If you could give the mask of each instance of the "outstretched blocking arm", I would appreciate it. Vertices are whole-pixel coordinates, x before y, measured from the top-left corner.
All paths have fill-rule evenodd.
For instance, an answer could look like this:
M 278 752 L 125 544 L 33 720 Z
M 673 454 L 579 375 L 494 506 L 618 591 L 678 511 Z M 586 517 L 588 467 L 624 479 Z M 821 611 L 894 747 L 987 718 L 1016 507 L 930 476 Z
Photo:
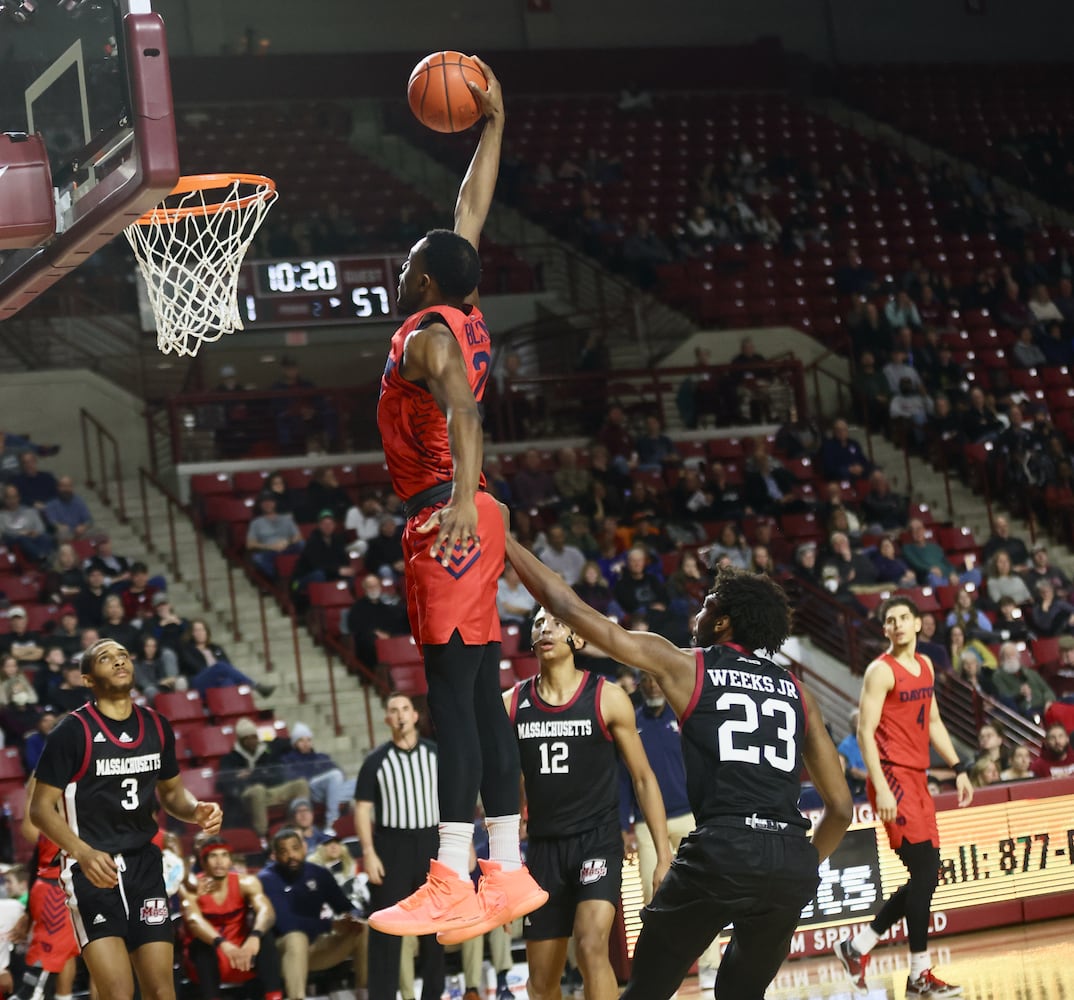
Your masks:
M 820 795 L 825 807 L 823 815 L 813 833 L 813 843 L 822 861 L 831 854 L 842 839 L 853 817 L 853 801 L 838 753 L 825 727 L 820 708 L 811 692 L 803 686 L 799 685 L 808 715 L 808 726 L 803 751 L 803 759 L 815 787 Z
M 477 248 L 494 193 L 498 175 L 505 115 L 500 84 L 489 66 L 475 56 L 475 60 L 485 75 L 488 85 L 487 91 L 471 81 L 468 85 L 485 117 L 485 123 L 480 140 L 460 188 L 454 214 L 454 231 Z
M 646 671 L 656 678 L 674 711 L 680 715 L 688 706 L 694 691 L 696 676 L 696 663 L 693 651 L 680 649 L 656 633 L 629 631 L 612 622 L 584 603 L 564 580 L 546 566 L 508 534 L 507 539 L 507 557 L 518 573 L 524 585 L 550 614 L 566 623 L 586 641 L 591 642 L 611 657 L 623 663 Z

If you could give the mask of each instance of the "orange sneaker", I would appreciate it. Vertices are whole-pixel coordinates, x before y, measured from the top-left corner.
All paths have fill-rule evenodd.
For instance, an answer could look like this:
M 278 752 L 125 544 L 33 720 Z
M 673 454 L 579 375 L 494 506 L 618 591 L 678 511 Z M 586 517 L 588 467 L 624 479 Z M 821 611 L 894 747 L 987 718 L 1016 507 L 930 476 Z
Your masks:
M 456 944 L 483 934 L 496 927 L 508 924 L 514 920 L 535 910 L 547 901 L 548 893 L 537 884 L 524 865 L 516 870 L 504 871 L 498 862 L 479 860 L 482 873 L 476 897 L 480 915 L 476 922 L 446 927 L 437 933 L 437 941 L 444 945 Z
M 482 919 L 483 912 L 471 883 L 461 881 L 453 870 L 436 860 L 432 860 L 426 882 L 412 894 L 395 905 L 375 912 L 368 917 L 369 926 L 382 933 L 398 936 L 418 936 L 475 925 Z

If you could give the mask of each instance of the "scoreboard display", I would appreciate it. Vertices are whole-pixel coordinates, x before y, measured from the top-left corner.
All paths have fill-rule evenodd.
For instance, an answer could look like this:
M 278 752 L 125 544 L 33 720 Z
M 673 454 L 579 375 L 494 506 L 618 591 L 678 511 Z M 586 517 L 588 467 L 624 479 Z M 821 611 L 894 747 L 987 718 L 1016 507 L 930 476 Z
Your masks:
M 937 798 L 941 864 L 939 885 L 933 899 L 931 933 L 938 935 L 1074 914 L 1074 779 L 1066 778 L 999 785 L 977 791 L 973 806 L 957 808 L 954 793 Z M 853 822 L 841 844 L 819 868 L 820 882 L 816 896 L 803 911 L 791 945 L 790 957 L 808 957 L 828 953 L 836 941 L 869 922 L 886 899 L 906 881 L 907 871 L 890 847 L 882 824 L 875 820 L 867 803 L 857 805 Z M 626 953 L 631 956 L 639 928 L 640 889 L 636 865 L 624 866 L 623 909 Z M 905 937 L 905 926 L 900 922 L 889 931 L 888 939 Z

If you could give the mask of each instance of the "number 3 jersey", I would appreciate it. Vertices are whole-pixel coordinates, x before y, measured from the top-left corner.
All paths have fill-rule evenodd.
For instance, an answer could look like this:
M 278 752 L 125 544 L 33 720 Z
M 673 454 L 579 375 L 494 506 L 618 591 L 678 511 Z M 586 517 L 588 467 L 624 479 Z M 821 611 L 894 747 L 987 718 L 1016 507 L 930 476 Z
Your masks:
M 600 698 L 605 678 L 585 671 L 573 698 L 563 706 L 545 704 L 537 692 L 537 675 L 518 684 L 513 692 L 509 714 L 516 731 L 528 808 L 527 828 L 532 837 L 567 837 L 618 822 L 618 776 L 616 747 L 600 711 Z
M 808 719 L 798 682 L 790 673 L 768 659 L 732 644 L 724 644 L 696 650 L 696 679 L 692 699 L 680 722 L 689 801 L 698 827 L 722 816 L 756 816 L 804 827 L 809 825 L 799 810 L 801 760 Z
M 62 799 L 66 820 L 74 833 L 93 848 L 113 854 L 145 848 L 159 828 L 153 814 L 157 782 L 175 777 L 178 773 L 174 735 L 169 723 L 153 710 L 134 705 L 130 716 L 118 721 L 103 715 L 92 702 L 72 712 L 49 736 L 35 773 L 37 781 L 64 790 Z
M 483 398 L 491 357 L 490 333 L 477 306 L 471 306 L 465 311 L 446 305 L 437 305 L 412 314 L 392 337 L 387 360 L 380 384 L 377 419 L 393 489 L 404 500 L 440 483 L 450 482 L 454 474 L 445 416 L 424 383 L 408 381 L 400 374 L 406 342 L 411 333 L 439 321 L 449 327 L 462 352 L 468 381 L 478 404 Z M 482 473 L 481 486 L 486 482 Z

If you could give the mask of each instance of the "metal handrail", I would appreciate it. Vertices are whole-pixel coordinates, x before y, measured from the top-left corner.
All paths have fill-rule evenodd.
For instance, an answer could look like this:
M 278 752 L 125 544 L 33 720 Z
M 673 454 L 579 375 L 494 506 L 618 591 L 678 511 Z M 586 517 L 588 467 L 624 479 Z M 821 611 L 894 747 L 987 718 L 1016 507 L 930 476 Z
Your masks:
M 105 506 L 112 506 L 112 499 L 109 487 L 110 478 L 109 465 L 105 456 L 105 444 L 111 445 L 112 457 L 111 479 L 115 481 L 116 495 L 115 513 L 120 523 L 127 523 L 127 517 L 120 456 L 118 440 L 104 424 L 84 408 L 80 407 L 79 415 L 83 444 L 83 455 L 86 485 L 95 491 Z M 99 463 L 100 483 L 99 487 L 94 474 L 93 451 L 90 446 L 90 437 L 91 429 L 95 433 Z

